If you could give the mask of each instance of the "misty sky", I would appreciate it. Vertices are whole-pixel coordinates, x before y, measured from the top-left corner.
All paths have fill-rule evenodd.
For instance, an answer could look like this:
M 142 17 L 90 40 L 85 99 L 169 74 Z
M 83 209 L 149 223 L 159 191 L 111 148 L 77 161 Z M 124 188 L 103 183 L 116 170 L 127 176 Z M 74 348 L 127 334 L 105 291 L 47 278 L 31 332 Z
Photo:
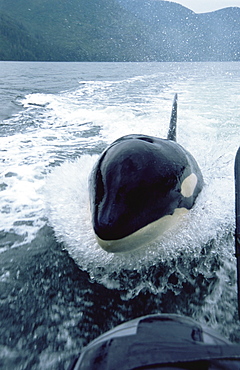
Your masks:
M 215 10 L 227 7 L 237 6 L 240 7 L 240 0 L 169 0 L 178 3 L 192 10 L 197 13 L 214 11 Z

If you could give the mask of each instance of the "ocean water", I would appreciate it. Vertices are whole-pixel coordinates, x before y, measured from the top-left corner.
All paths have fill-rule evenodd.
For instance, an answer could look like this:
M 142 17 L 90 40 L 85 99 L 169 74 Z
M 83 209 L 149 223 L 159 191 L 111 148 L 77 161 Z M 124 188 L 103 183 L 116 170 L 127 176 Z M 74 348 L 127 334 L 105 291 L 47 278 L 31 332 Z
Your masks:
M 64 369 L 85 344 L 104 331 L 125 320 L 149 313 L 166 312 L 187 315 L 214 328 L 234 342 L 240 342 L 240 333 L 237 309 L 236 263 L 234 255 L 234 158 L 239 146 L 240 98 L 239 90 L 240 76 L 240 63 L 50 63 L 0 62 L 0 153 L 0 335 L 0 367 L 4 369 Z M 178 112 L 177 141 L 193 154 L 201 169 L 204 179 L 204 187 L 194 207 L 177 226 L 152 243 L 132 253 L 120 254 L 108 254 L 97 245 L 92 229 L 88 198 L 88 177 L 98 156 L 112 141 L 126 134 L 135 133 L 166 137 L 170 116 L 173 97 L 177 91 L 179 99 Z

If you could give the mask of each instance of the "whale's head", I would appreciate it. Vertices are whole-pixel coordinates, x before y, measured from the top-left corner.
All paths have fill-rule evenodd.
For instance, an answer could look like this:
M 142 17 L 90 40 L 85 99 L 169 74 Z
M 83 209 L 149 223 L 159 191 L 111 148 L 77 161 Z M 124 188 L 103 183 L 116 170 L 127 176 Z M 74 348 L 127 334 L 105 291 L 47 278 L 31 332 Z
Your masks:
M 135 249 L 150 241 L 170 227 L 178 219 L 179 215 L 192 207 L 197 196 L 202 187 L 202 175 L 194 158 L 177 143 L 172 141 L 143 135 L 128 135 L 117 140 L 105 150 L 99 158 L 90 176 L 89 185 L 90 198 L 93 228 L 99 244 L 108 252 L 122 252 Z

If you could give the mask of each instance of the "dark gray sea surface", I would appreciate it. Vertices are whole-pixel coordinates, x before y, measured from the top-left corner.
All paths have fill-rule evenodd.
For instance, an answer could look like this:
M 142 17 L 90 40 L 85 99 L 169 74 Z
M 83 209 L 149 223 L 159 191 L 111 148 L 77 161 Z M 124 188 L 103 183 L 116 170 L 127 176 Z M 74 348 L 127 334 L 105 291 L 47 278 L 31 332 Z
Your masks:
M 0 62 L 0 253 L 0 369 L 67 369 L 72 358 L 92 339 L 121 322 L 149 313 L 163 312 L 187 315 L 218 330 L 224 336 L 234 342 L 240 343 L 240 331 L 237 316 L 236 262 L 234 255 L 234 158 L 239 145 L 240 99 L 239 89 L 240 77 L 240 63 L 54 63 Z M 114 140 L 123 135 L 135 133 L 166 137 L 170 117 L 172 101 L 175 91 L 179 96 L 177 141 L 194 155 L 203 173 L 204 187 L 194 207 L 177 226 L 152 243 L 134 252 L 122 254 L 108 254 L 97 245 L 92 229 L 88 198 L 88 176 L 100 152 Z

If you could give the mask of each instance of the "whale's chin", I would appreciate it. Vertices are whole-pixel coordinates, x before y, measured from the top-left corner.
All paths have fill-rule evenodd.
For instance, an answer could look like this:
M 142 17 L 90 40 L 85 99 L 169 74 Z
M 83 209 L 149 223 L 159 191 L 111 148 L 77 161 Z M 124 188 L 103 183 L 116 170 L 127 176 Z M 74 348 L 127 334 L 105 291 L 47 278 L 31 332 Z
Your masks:
M 120 239 L 112 240 L 104 240 L 100 238 L 95 234 L 98 243 L 106 252 L 113 253 L 122 253 L 131 252 L 146 245 L 150 243 L 162 235 L 167 231 L 175 226 L 179 224 L 179 222 L 188 211 L 186 208 L 179 208 L 174 210 L 174 214 L 165 216 L 160 219 L 149 224 L 130 235 Z

